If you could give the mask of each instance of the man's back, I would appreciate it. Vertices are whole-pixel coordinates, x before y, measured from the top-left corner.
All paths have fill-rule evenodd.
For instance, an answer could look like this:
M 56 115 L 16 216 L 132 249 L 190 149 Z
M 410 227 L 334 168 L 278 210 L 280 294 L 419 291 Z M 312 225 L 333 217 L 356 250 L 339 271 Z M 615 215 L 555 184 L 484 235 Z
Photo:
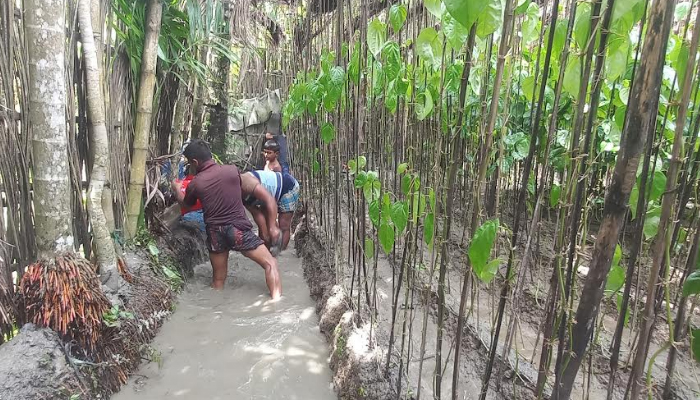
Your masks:
M 251 229 L 252 226 L 246 215 L 241 196 L 241 182 L 239 170 L 234 165 L 218 165 L 212 160 L 208 160 L 200 169 L 188 187 L 185 203 L 193 202 L 192 196 L 201 201 L 204 211 L 204 220 L 208 227 L 232 225 L 241 230 Z

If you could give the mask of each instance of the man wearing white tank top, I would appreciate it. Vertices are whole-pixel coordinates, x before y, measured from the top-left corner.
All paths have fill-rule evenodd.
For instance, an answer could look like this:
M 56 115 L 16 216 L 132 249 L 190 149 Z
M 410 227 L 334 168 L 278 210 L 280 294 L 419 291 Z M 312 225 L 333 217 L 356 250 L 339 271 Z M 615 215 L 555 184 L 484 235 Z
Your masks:
M 242 185 L 242 195 L 244 204 L 252 215 L 258 227 L 259 236 L 270 247 L 275 247 L 275 244 L 281 244 L 281 250 L 286 249 L 290 239 L 291 221 L 299 200 L 300 189 L 299 184 L 293 176 L 286 172 L 278 172 L 266 170 L 255 170 L 241 175 Z M 258 185 L 263 186 L 270 195 L 277 201 L 278 209 L 278 222 L 281 233 L 281 238 L 274 238 L 270 237 L 264 208 L 259 200 L 252 194 Z

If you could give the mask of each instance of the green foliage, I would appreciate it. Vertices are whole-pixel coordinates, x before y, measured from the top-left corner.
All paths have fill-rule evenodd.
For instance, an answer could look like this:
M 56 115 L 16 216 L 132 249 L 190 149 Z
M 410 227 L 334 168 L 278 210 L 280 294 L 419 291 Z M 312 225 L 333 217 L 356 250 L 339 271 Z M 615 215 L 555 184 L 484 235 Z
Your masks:
M 369 51 L 374 55 L 375 59 L 379 59 L 379 56 L 383 47 L 386 42 L 387 33 L 386 32 L 386 24 L 382 23 L 379 19 L 375 18 L 371 20 L 368 26 L 367 35 L 367 43 Z
M 391 213 L 391 218 L 393 222 L 396 229 L 396 233 L 399 234 L 403 233 L 407 225 L 408 219 L 409 210 L 407 202 L 396 202 L 392 204 Z
M 576 18 L 574 26 L 573 37 L 574 41 L 580 50 L 585 50 L 590 34 L 592 12 L 590 3 L 586 2 L 582 2 L 577 6 Z
M 435 67 L 440 67 L 442 60 L 442 41 L 441 36 L 432 26 L 421 30 L 416 40 L 416 51 L 419 56 Z
M 645 221 L 644 219 L 643 233 L 646 240 L 653 239 L 656 235 L 658 231 L 661 211 L 661 207 L 655 206 L 649 209 L 646 214 Z
M 489 4 L 499 0 L 444 0 L 444 4 L 447 11 L 460 23 L 469 30 Z
M 700 271 L 696 270 L 691 273 L 686 279 L 683 285 L 683 290 L 682 288 L 683 296 L 688 297 L 700 293 Z
M 383 221 L 379 229 L 379 241 L 385 253 L 388 254 L 392 251 L 394 245 L 395 239 L 394 230 L 392 226 L 387 222 Z
M 563 90 L 573 97 L 577 97 L 580 88 L 581 76 L 582 72 L 581 67 L 581 59 L 577 56 L 571 56 L 568 61 L 564 77 Z
M 470 262 L 475 273 L 481 281 L 488 283 L 494 278 L 497 272 L 500 260 L 496 260 L 489 262 L 490 256 L 497 233 L 499 222 L 498 218 L 487 221 L 483 224 L 475 231 L 470 243 L 468 253 Z
M 695 360 L 700 362 L 700 329 L 697 329 L 693 328 L 690 332 L 691 344 L 691 348 L 693 356 Z
M 103 323 L 108 327 L 114 327 L 118 328 L 121 327 L 121 321 L 125 319 L 134 319 L 134 315 L 132 313 L 121 310 L 120 309 L 119 305 L 114 304 L 111 309 L 103 313 Z
M 468 38 L 469 30 L 460 23 L 449 13 L 444 13 L 442 19 L 442 31 L 444 34 L 447 41 L 452 48 L 458 51 L 463 47 Z
M 426 8 L 432 14 L 437 18 L 441 18 L 444 12 L 444 6 L 441 0 L 424 0 L 423 3 Z
M 611 269 L 606 282 L 605 293 L 611 296 L 619 291 L 623 287 L 625 280 L 625 273 L 624 269 L 620 266 L 620 262 L 622 257 L 622 251 L 621 247 L 617 244 L 615 251 L 611 267 Z
M 331 124 L 327 122 L 322 126 L 321 131 L 321 138 L 324 143 L 329 144 L 334 140 L 336 135 L 334 126 Z
M 561 194 L 561 186 L 557 185 L 553 185 L 550 192 L 550 207 L 553 208 L 559 203 L 559 201 Z
M 389 20 L 393 30 L 396 32 L 400 31 L 402 27 L 403 27 L 407 17 L 407 10 L 405 5 L 401 4 L 393 4 L 389 11 Z
M 430 211 L 426 216 L 424 220 L 424 225 L 423 236 L 424 240 L 427 245 L 431 246 L 433 242 L 434 232 L 434 213 Z
M 367 237 L 365 238 L 364 247 L 364 253 L 366 258 L 371 260 L 374 256 L 374 242 L 371 238 Z
M 431 113 L 433 109 L 433 101 L 432 96 L 429 90 L 421 93 L 417 96 L 417 102 L 415 106 L 416 113 L 419 120 L 423 120 L 427 118 Z
M 502 25 L 503 19 L 503 4 L 501 0 L 486 0 L 486 5 L 479 16 L 476 33 L 478 36 L 484 38 L 493 33 Z

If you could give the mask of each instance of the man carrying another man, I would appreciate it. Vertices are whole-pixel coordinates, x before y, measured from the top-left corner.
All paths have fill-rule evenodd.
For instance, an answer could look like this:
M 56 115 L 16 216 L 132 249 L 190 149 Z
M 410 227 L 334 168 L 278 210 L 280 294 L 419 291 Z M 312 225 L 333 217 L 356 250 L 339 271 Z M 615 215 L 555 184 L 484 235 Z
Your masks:
M 248 258 L 256 262 L 264 269 L 266 282 L 272 299 L 277 301 L 281 296 L 281 284 L 276 260 L 265 246 L 262 240 L 252 232 L 252 226 L 246 215 L 242 199 L 242 176 L 235 165 L 218 165 L 212 158 L 211 152 L 206 142 L 195 138 L 185 149 L 183 153 L 189 164 L 198 172 L 188 185 L 184 194 L 181 191 L 181 183 L 176 181 L 172 182 L 172 188 L 181 206 L 192 207 L 200 200 L 204 213 L 204 221 L 206 226 L 207 242 L 213 271 L 212 288 L 222 290 L 227 274 L 229 250 L 239 251 Z M 262 201 L 266 209 L 266 234 L 276 239 L 280 234 L 275 222 L 276 212 L 275 208 L 276 202 L 264 188 L 256 186 L 249 193 Z
M 275 218 L 270 218 L 271 211 L 264 197 L 259 196 L 261 188 L 276 200 L 277 208 L 275 215 L 279 212 L 279 227 L 282 232 L 281 250 L 286 249 L 290 239 L 291 220 L 296 209 L 299 198 L 300 190 L 299 184 L 293 176 L 286 172 L 278 172 L 266 169 L 248 172 L 241 175 L 241 184 L 244 205 L 249 210 L 258 226 L 259 235 L 265 242 L 275 246 L 279 241 L 274 233 L 270 231 L 270 220 Z

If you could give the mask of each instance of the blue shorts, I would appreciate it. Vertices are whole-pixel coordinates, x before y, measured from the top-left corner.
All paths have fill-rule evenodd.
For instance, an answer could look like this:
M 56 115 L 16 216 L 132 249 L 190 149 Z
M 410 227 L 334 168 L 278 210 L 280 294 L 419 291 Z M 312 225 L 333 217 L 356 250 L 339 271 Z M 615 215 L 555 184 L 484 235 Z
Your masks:
M 192 222 L 196 223 L 199 228 L 202 232 L 206 232 L 204 221 L 203 210 L 199 210 L 193 211 L 187 213 L 180 218 L 184 222 Z
M 296 181 L 294 187 L 282 196 L 278 202 L 278 213 L 287 213 L 295 211 L 299 200 L 300 194 L 300 185 Z

